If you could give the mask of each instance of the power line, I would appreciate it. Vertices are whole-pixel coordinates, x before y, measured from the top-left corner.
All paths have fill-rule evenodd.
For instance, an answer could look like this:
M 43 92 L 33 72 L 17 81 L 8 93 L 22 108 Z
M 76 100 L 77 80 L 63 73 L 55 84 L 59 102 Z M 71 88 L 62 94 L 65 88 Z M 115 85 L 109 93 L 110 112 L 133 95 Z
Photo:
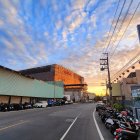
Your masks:
M 126 1 L 127 0 L 124 0 L 123 4 L 121 8 L 121 10 L 117 19 L 117 21 L 114 28 L 113 32 L 110 38 L 109 42 L 105 51 L 106 54 L 107 50 L 109 47 L 114 34 L 117 26 L 120 19 L 120 17 L 124 8 Z
M 140 2 L 139 2 L 130 20 L 126 28 L 125 29 L 124 33 L 123 34 L 115 48 L 113 53 L 112 54 L 110 58 L 111 59 L 114 54 L 116 49 L 119 45 L 121 41 L 124 36 L 124 34 L 125 34 L 127 30 L 135 15 L 139 6 L 140 6 Z M 119 74 L 120 76 L 120 73 L 128 67 L 130 66 L 130 63 L 131 65 L 133 61 L 137 58 L 139 58 L 140 60 L 139 55 L 140 57 L 140 52 L 130 60 L 123 68 L 114 75 L 113 74 L 113 78 L 118 77 Z M 137 61 L 139 61 L 138 59 Z
M 107 42 L 109 38 L 111 31 L 111 30 L 113 26 L 114 21 L 118 10 L 120 4 L 120 0 L 119 0 L 114 14 L 111 26 L 110 27 L 108 35 L 106 41 L 106 45 L 107 43 Z M 107 48 L 104 48 L 103 52 L 107 51 L 105 49 Z
M 112 47 L 113 47 L 115 42 L 116 42 L 116 41 L 121 30 L 123 26 L 124 22 L 125 21 L 130 9 L 133 2 L 133 0 L 131 0 L 128 7 L 126 12 L 120 25 L 118 30 L 117 35 L 115 39 L 115 40 L 114 42 L 113 40 Z
M 128 28 L 134 17 L 136 13 L 139 6 L 140 6 L 140 2 L 139 2 L 131 18 L 124 31 L 123 34 L 120 39 L 113 52 L 111 56 L 110 55 L 110 59 L 111 59 L 115 52 L 117 47 L 118 47 L 120 43 L 126 32 Z
M 140 61 L 140 57 L 136 62 L 132 63 L 131 66 L 136 64 L 136 63 Z M 114 79 L 120 75 L 121 75 L 121 72 L 113 78 L 111 79 Z M 128 69 L 130 67 L 129 65 Z M 140 53 L 139 54 L 140 56 Z
M 138 54 L 137 52 L 137 56 L 136 54 L 129 62 L 128 61 L 126 65 L 121 68 L 121 70 L 120 70 L 115 74 L 112 76 L 111 75 L 111 79 L 114 79 L 119 76 L 122 72 L 126 70 L 126 68 L 128 68 L 131 64 L 132 66 L 133 61 L 135 64 L 134 60 L 139 61 L 135 59 L 140 59 L 139 56 L 140 58 L 140 51 Z

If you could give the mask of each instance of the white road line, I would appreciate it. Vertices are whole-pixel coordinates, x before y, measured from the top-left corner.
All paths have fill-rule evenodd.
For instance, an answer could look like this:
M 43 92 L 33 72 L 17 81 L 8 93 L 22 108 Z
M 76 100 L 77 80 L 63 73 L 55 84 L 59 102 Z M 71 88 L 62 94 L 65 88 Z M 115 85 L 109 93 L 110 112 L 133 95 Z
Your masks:
M 29 121 L 24 121 L 11 125 L 1 128 L 0 127 L 0 131 L 13 127 L 27 122 Z
M 101 140 L 104 140 L 104 138 L 100 130 L 96 120 L 95 117 L 95 111 L 94 109 L 93 115 L 93 119 L 95 123 L 99 136 Z
M 74 124 L 80 115 L 80 113 L 73 121 L 72 123 L 67 130 L 60 139 L 60 140 L 64 140 L 64 139 L 69 131 L 70 131 L 71 128 Z

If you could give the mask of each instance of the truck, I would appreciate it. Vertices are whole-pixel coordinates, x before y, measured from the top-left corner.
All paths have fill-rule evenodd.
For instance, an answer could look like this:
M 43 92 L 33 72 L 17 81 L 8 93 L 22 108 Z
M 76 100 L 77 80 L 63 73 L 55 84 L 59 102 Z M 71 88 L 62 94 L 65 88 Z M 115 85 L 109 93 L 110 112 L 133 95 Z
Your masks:
M 71 100 L 71 96 L 69 95 L 64 95 L 67 99 L 65 103 L 66 104 L 70 104 L 74 102 Z

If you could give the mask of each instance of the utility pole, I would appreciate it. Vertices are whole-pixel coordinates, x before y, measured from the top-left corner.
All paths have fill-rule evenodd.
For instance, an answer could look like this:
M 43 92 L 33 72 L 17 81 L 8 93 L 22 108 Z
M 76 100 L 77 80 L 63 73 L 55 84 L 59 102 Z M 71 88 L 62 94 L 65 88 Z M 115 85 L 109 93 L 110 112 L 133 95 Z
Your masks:
M 54 82 L 54 101 L 55 99 L 55 80 Z
M 113 104 L 112 97 L 112 89 L 111 82 L 110 73 L 109 64 L 108 57 L 108 53 L 102 53 L 106 56 L 105 57 L 100 59 L 100 63 L 101 67 L 100 70 L 103 71 L 106 69 L 107 69 L 108 75 L 108 82 L 107 87 L 109 88 L 110 100 L 111 108 Z
M 106 105 L 108 101 L 107 90 L 107 78 L 106 80 Z

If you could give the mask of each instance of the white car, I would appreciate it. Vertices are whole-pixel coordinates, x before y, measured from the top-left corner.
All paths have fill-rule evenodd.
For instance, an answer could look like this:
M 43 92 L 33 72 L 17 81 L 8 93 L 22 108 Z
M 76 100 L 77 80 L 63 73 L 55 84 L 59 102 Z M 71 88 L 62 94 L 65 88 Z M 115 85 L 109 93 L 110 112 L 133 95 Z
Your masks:
M 35 102 L 34 107 L 39 108 L 44 108 L 48 106 L 48 105 L 47 101 L 40 101 L 36 103 Z

